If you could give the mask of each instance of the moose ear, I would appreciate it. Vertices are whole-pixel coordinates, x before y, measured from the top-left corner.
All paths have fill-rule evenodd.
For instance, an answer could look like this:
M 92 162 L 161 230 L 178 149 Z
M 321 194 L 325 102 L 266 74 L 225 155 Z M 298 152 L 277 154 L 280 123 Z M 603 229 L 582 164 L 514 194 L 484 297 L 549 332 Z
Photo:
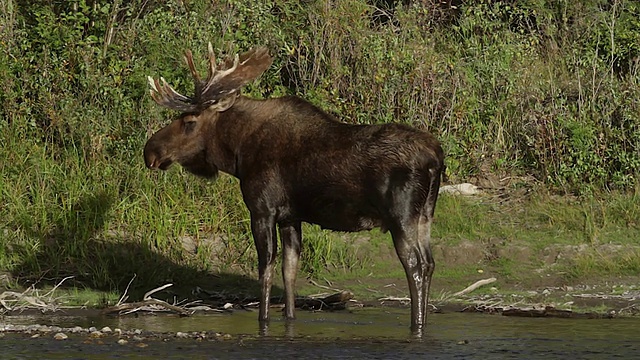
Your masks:
M 235 102 L 237 98 L 237 94 L 231 94 L 231 95 L 219 100 L 218 102 L 211 106 L 211 108 L 218 112 L 223 112 L 229 109 Z

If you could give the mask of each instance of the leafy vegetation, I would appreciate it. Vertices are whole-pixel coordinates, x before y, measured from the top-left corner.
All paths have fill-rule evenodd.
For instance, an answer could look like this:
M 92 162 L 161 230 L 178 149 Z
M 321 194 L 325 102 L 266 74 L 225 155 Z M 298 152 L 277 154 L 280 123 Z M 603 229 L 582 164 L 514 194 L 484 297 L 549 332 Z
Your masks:
M 404 122 L 436 133 L 445 147 L 450 178 L 455 181 L 488 177 L 532 177 L 532 182 L 552 193 L 525 200 L 522 217 L 512 217 L 513 209 L 443 196 L 439 205 L 435 235 L 444 244 L 501 239 L 505 247 L 520 241 L 539 250 L 552 243 L 594 246 L 609 242 L 626 245 L 637 239 L 640 214 L 637 191 L 640 165 L 640 7 L 635 1 L 476 1 L 445 7 L 434 1 L 411 1 L 319 0 L 303 2 L 250 0 L 192 1 L 120 0 L 22 1 L 0 0 L 0 195 L 0 271 L 10 273 L 22 284 L 74 275 L 77 285 L 104 290 L 123 290 L 135 272 L 137 287 L 145 290 L 168 281 L 212 281 L 205 274 L 251 273 L 256 263 L 246 213 L 235 180 L 224 175 L 214 184 L 195 178 L 176 167 L 163 174 L 145 170 L 140 151 L 149 135 L 176 114 L 156 107 L 147 94 L 146 75 L 161 75 L 185 93 L 192 90 L 187 70 L 182 63 L 182 52 L 190 47 L 201 61 L 208 40 L 220 54 L 230 54 L 266 43 L 275 57 L 274 66 L 244 92 L 254 98 L 298 94 L 350 123 Z M 368 249 L 356 237 L 328 234 L 308 226 L 302 263 L 305 273 L 316 275 L 327 269 L 369 273 L 374 251 L 387 252 L 391 242 L 374 232 Z M 575 259 L 572 277 L 588 272 L 628 274 L 638 270 L 637 252 L 631 252 L 620 263 L 588 255 Z M 509 277 L 516 268 L 510 259 L 487 259 Z M 444 265 L 444 274 L 456 272 Z

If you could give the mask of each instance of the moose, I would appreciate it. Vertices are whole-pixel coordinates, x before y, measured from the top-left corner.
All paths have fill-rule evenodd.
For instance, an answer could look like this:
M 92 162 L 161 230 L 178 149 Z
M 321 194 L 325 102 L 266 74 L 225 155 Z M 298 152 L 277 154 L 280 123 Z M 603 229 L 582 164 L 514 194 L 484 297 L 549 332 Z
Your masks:
M 195 83 L 195 94 L 188 97 L 177 92 L 163 79 L 149 78 L 151 97 L 157 104 L 182 112 L 180 116 L 151 136 L 144 147 L 145 164 L 148 168 L 166 170 L 175 162 L 197 176 L 213 179 L 222 171 L 238 178 L 244 202 L 250 213 L 251 230 L 257 251 L 260 288 L 259 323 L 267 326 L 269 319 L 270 295 L 277 252 L 277 237 L 279 232 L 282 245 L 282 268 L 285 297 L 284 315 L 286 319 L 295 319 L 295 283 L 302 242 L 301 222 L 311 223 L 333 231 L 354 232 L 379 228 L 391 234 L 395 249 L 406 273 L 411 299 L 411 330 L 421 335 L 426 323 L 429 290 L 435 263 L 430 246 L 431 228 L 441 177 L 444 171 L 444 153 L 438 140 L 431 134 L 403 124 L 360 125 L 343 123 L 310 103 L 296 96 L 262 99 L 253 99 L 240 94 L 241 88 L 258 77 L 272 65 L 272 59 L 266 47 L 258 47 L 226 59 L 218 65 L 210 42 L 208 52 L 209 67 L 206 79 L 201 79 L 196 69 L 191 51 L 186 50 L 184 58 Z

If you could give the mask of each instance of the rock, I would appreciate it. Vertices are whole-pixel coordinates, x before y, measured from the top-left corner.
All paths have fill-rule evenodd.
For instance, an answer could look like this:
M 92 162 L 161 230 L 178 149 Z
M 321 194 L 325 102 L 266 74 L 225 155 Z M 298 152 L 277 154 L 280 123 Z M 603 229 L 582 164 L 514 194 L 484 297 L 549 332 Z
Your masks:
M 125 339 L 120 339 L 116 342 L 120 345 L 124 345 L 128 343 L 129 342 Z
M 106 326 L 104 327 L 100 330 L 103 333 L 111 333 L 112 331 L 112 329 L 110 327 Z
M 64 340 L 68 339 L 68 337 L 65 333 L 59 332 L 54 335 L 54 339 L 57 340 Z
M 464 183 L 460 184 L 441 186 L 438 193 L 446 193 L 454 195 L 475 195 L 481 192 L 478 187 L 472 184 L 468 183 Z
M 42 326 L 38 325 L 34 330 L 36 330 L 40 332 L 51 332 L 55 331 L 53 329 L 46 326 Z M 62 329 L 57 329 L 56 332 L 60 332 L 61 330 Z
M 187 338 L 189 335 L 183 332 L 177 332 L 176 335 L 177 338 Z
M 79 326 L 76 326 L 68 330 L 72 333 L 76 333 L 83 332 L 84 330 L 83 328 Z

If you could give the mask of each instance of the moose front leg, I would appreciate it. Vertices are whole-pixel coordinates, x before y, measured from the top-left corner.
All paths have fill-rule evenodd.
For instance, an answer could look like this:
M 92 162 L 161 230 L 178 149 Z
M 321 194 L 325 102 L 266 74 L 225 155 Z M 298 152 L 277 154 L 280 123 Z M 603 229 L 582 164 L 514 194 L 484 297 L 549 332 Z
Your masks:
M 259 322 L 267 322 L 269 319 L 269 312 L 271 288 L 272 287 L 274 267 L 277 251 L 277 240 L 275 222 L 273 216 L 252 216 L 251 221 L 252 232 L 258 256 L 259 277 L 261 288 L 261 293 L 259 309 Z
M 283 225 L 279 225 L 280 236 L 283 246 L 283 260 L 282 265 L 283 279 L 285 290 L 285 317 L 288 319 L 295 319 L 295 288 L 296 276 L 301 247 L 301 222 L 296 223 Z

